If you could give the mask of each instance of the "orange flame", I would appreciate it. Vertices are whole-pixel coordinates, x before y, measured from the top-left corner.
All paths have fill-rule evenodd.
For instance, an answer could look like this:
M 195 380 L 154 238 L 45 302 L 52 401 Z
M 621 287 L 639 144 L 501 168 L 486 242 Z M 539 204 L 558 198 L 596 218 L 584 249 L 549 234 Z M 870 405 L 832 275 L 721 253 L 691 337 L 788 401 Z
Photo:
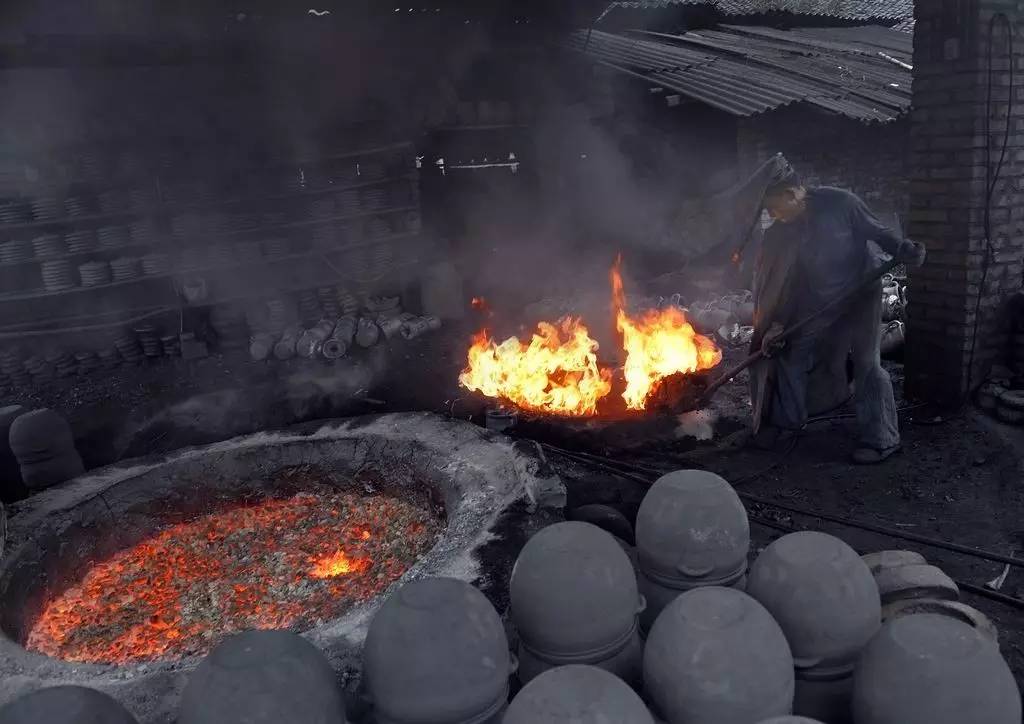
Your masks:
M 371 562 L 367 559 L 351 559 L 344 550 L 339 550 L 316 561 L 310 572 L 310 576 L 320 579 L 331 578 L 355 572 L 363 572 L 369 569 Z
M 629 409 L 643 410 L 648 397 L 660 381 L 673 374 L 694 372 L 716 366 L 722 359 L 722 353 L 709 338 L 697 334 L 680 309 L 672 307 L 661 310 L 647 310 L 638 318 L 631 318 L 625 310 L 625 294 L 620 270 L 621 255 L 611 269 L 611 279 L 616 326 L 622 337 L 622 346 L 625 352 L 624 374 L 626 385 L 622 395 Z
M 523 409 L 573 416 L 591 415 L 596 412 L 598 402 L 611 392 L 611 371 L 599 367 L 597 360 L 598 345 L 580 320 L 566 317 L 556 325 L 541 321 L 529 344 L 512 337 L 497 345 L 485 329 L 474 337 L 468 355 L 468 365 L 459 378 L 462 386 L 493 398 L 505 400 Z

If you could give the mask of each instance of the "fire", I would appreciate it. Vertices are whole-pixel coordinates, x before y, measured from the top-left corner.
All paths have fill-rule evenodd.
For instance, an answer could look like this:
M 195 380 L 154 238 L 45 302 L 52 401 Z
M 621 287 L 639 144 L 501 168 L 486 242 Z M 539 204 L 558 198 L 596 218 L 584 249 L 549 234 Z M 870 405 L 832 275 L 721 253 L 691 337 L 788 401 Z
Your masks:
M 485 330 L 475 336 L 468 353 L 468 366 L 460 377 L 460 383 L 468 389 L 478 391 L 486 396 L 510 402 L 523 409 L 575 416 L 591 415 L 596 412 L 598 402 L 611 392 L 611 371 L 599 367 L 597 359 L 598 345 L 580 320 L 567 317 L 555 325 L 541 321 L 528 344 L 512 336 L 498 345 Z
M 396 498 L 324 490 L 232 508 L 165 528 L 142 542 L 88 568 L 74 585 L 49 599 L 28 633 L 26 649 L 74 662 L 121 663 L 170 659 L 205 653 L 227 634 L 248 629 L 307 628 L 337 616 L 380 593 L 433 545 L 441 525 L 428 511 Z
M 661 310 L 647 310 L 637 318 L 630 317 L 625 310 L 625 294 L 620 270 L 621 256 L 612 268 L 613 309 L 616 320 L 616 327 L 622 336 L 622 344 L 625 354 L 623 370 L 626 386 L 622 394 L 629 409 L 643 410 L 649 395 L 663 379 L 677 373 L 690 373 L 714 367 L 721 362 L 722 353 L 709 338 L 697 334 L 680 309 L 672 306 Z
M 475 336 L 468 351 L 468 364 L 458 379 L 463 387 L 515 405 L 522 409 L 571 416 L 596 415 L 600 402 L 612 393 L 613 368 L 600 365 L 597 357 L 598 345 L 580 319 L 565 317 L 556 325 L 541 321 L 528 344 L 513 336 L 498 345 L 485 329 Z M 619 258 L 611 270 L 613 313 L 623 353 L 622 375 L 625 384 L 620 394 L 628 409 L 643 410 L 660 382 L 673 375 L 692 373 L 714 367 L 720 363 L 722 355 L 711 339 L 697 334 L 680 309 L 648 310 L 635 317 L 628 315 Z
M 309 574 L 313 577 L 320 579 L 331 578 L 356 572 L 364 572 L 370 568 L 372 562 L 368 559 L 353 559 L 343 550 L 339 550 L 329 555 L 316 560 Z

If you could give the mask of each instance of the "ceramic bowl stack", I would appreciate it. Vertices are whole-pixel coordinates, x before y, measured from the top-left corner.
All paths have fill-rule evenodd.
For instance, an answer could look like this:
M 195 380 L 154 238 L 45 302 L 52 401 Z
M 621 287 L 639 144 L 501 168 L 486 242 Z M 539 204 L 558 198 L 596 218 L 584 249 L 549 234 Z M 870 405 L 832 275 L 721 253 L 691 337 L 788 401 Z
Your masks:
M 131 237 L 129 228 L 125 226 L 108 226 L 98 229 L 97 234 L 99 248 L 105 250 L 118 248 L 128 244 Z
M 160 357 L 163 353 L 163 348 L 157 328 L 151 324 L 143 324 L 135 327 L 134 332 L 144 355 L 149 358 L 153 358 Z
M 41 273 L 44 289 L 49 292 L 54 292 L 61 291 L 75 287 L 75 280 L 71 261 L 66 259 L 60 260 L 48 261 L 41 263 Z
M 268 332 L 278 335 L 282 333 L 287 326 L 291 323 L 294 316 L 289 300 L 280 298 L 274 298 L 266 301 L 267 315 L 266 326 Z
M 67 251 L 72 254 L 80 254 L 89 253 L 95 251 L 97 246 L 97 238 L 93 230 L 80 230 L 74 232 L 68 233 L 65 237 Z
M 78 372 L 78 368 L 76 360 L 72 354 L 66 350 L 56 350 L 50 360 L 54 366 L 57 377 L 66 378 L 74 375 Z
M 29 373 L 25 370 L 22 357 L 22 352 L 15 348 L 0 351 L 0 373 L 6 376 L 15 387 L 21 387 L 27 385 L 30 381 Z
M 115 347 L 123 359 L 130 364 L 139 364 L 143 358 L 143 352 L 139 343 L 134 334 L 128 333 L 115 340 Z
M 74 196 L 66 199 L 64 203 L 65 214 L 70 218 L 78 218 L 89 214 L 92 210 L 88 199 L 81 196 Z
M 75 354 L 75 359 L 77 363 L 78 370 L 78 374 L 83 376 L 92 374 L 100 370 L 100 361 L 98 355 L 93 351 L 84 351 Z
M 110 264 L 104 261 L 93 261 L 81 264 L 78 268 L 83 287 L 91 287 L 109 284 L 112 280 L 112 275 Z
M 81 155 L 76 158 L 75 169 L 76 179 L 85 181 L 94 182 L 102 180 L 104 173 L 104 159 L 99 153 L 89 151 Z
M 274 238 L 262 241 L 261 244 L 264 256 L 268 258 L 277 258 L 288 255 L 291 252 L 289 240 L 285 238 Z
M 361 206 L 366 211 L 377 211 L 386 207 L 388 202 L 386 191 L 381 188 L 371 188 L 363 191 L 361 197 Z
M 31 247 L 27 242 L 16 240 L 0 243 L 0 263 L 7 265 L 14 264 L 26 261 L 32 258 Z
M 120 364 L 121 360 L 119 352 L 116 348 L 112 347 L 99 350 L 98 357 L 101 371 L 108 372 L 114 371 Z
M 18 201 L 4 201 L 0 203 L 0 223 L 7 224 L 18 224 L 25 223 L 30 219 L 22 202 Z
M 330 287 L 325 287 L 317 290 L 317 297 L 321 308 L 325 316 L 329 318 L 336 319 L 342 315 L 340 306 L 334 289 Z
M 47 234 L 33 239 L 32 246 L 33 244 L 34 254 L 37 259 L 43 259 L 65 254 L 67 250 L 63 240 L 60 236 L 52 234 Z
M 111 214 L 123 212 L 129 206 L 129 198 L 125 193 L 119 190 L 112 189 L 101 192 L 98 196 L 98 200 L 100 211 L 105 214 Z
M 351 216 L 358 215 L 362 210 L 360 203 L 360 195 L 358 191 L 347 191 L 336 196 L 336 211 L 339 216 Z
M 53 221 L 58 219 L 64 214 L 63 205 L 58 198 L 52 197 L 42 197 L 36 199 L 32 204 L 32 216 L 37 221 Z
M 311 290 L 307 290 L 300 293 L 298 297 L 298 305 L 299 317 L 303 324 L 309 326 L 314 324 L 324 316 L 319 303 L 316 293 Z
M 26 371 L 31 375 L 33 382 L 37 385 L 49 384 L 54 381 L 55 377 L 54 367 L 42 357 L 34 355 L 25 360 L 24 365 Z
M 153 253 L 144 256 L 140 259 L 143 275 L 148 276 L 154 276 L 165 275 L 169 273 L 171 268 L 170 259 L 169 255 L 164 253 Z
M 357 297 L 351 291 L 341 287 L 337 287 L 336 292 L 338 302 L 342 316 L 349 316 L 356 315 L 359 311 L 361 306 Z
M 139 260 L 134 257 L 120 257 L 110 262 L 114 282 L 125 282 L 138 278 L 139 274 Z
M 373 260 L 374 276 L 383 276 L 387 274 L 391 271 L 394 258 L 393 249 L 391 243 L 381 243 L 373 251 Z

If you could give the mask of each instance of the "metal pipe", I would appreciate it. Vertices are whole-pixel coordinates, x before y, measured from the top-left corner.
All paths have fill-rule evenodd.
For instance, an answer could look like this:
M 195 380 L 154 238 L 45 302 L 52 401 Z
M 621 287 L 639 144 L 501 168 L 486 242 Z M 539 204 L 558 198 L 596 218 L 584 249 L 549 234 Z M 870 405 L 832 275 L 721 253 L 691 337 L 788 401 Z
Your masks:
M 437 316 L 430 315 L 420 317 L 407 320 L 401 327 L 401 334 L 404 339 L 411 340 L 424 334 L 430 331 L 435 331 L 441 328 L 441 321 Z

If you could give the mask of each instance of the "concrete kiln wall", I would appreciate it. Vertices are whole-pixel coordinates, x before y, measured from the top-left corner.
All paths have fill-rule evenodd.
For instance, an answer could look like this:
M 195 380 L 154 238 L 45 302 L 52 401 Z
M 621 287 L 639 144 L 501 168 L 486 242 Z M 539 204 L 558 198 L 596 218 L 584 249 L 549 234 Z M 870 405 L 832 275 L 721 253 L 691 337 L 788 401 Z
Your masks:
M 774 153 L 782 152 L 809 183 L 847 188 L 858 194 L 881 216 L 891 223 L 894 215 L 901 228 L 905 228 L 909 204 L 910 131 L 908 122 L 902 119 L 892 123 L 867 125 L 853 120 L 796 108 L 782 110 L 739 121 L 737 138 L 740 173 L 748 173 Z

